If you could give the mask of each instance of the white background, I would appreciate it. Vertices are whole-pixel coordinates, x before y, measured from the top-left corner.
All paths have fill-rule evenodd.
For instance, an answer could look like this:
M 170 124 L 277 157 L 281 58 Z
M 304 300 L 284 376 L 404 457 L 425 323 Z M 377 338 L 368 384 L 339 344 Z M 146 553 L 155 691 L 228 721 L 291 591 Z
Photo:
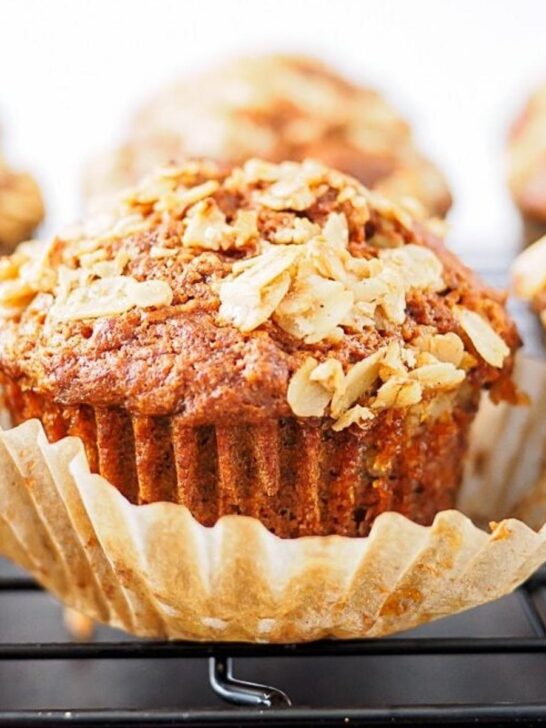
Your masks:
M 450 243 L 459 250 L 490 253 L 517 241 L 517 220 L 504 186 L 503 142 L 509 122 L 532 86 L 546 76 L 546 0 L 245 0 L 186 2 L 179 0 L 0 0 L 0 117 L 4 131 L 4 146 L 13 160 L 35 172 L 43 186 L 48 206 L 47 232 L 79 215 L 81 169 L 95 151 L 115 143 L 132 108 L 164 81 L 235 54 L 270 49 L 317 53 L 351 76 L 379 87 L 412 121 L 422 147 L 443 167 L 451 183 L 456 201 L 451 220 Z

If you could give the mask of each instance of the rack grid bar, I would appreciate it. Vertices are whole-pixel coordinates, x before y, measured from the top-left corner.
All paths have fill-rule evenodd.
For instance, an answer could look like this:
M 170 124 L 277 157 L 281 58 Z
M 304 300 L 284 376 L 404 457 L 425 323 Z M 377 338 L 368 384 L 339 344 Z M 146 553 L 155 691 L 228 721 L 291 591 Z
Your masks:
M 39 592 L 43 591 L 43 587 L 31 578 L 23 577 L 5 577 L 0 579 L 0 592 Z
M 532 627 L 535 634 L 540 639 L 546 638 L 546 626 L 544 622 L 535 600 L 535 592 L 528 589 L 520 589 L 518 592 L 522 605 L 524 611 L 528 620 Z
M 546 638 L 406 638 L 358 640 L 343 642 L 323 641 L 306 644 L 281 644 L 259 645 L 240 643 L 228 643 L 144 642 L 26 643 L 0 644 L 0 661 L 17 660 L 49 660 L 72 659 L 84 660 L 129 659 L 165 659 L 225 657 L 243 658 L 262 657 L 374 656 L 463 655 L 508 654 L 546 654 Z
M 283 701 L 254 702 L 243 707 L 239 692 L 242 684 L 246 696 L 249 685 L 231 676 L 227 684 L 229 696 L 225 697 L 212 680 L 211 688 L 225 700 L 237 703 L 236 707 L 216 709 L 197 708 L 138 710 L 117 709 L 71 710 L 0 710 L 0 725 L 5 726 L 49 726 L 67 724 L 89 728 L 127 726 L 157 727 L 190 725 L 195 726 L 254 725 L 258 722 L 270 726 L 346 726 L 441 725 L 445 728 L 477 724 L 501 727 L 546 725 L 546 701 L 541 703 L 437 704 L 398 705 L 351 708 L 281 707 L 273 705 Z M 214 666 L 229 662 L 234 658 L 374 656 L 394 657 L 502 655 L 526 654 L 543 660 L 546 656 L 546 628 L 545 619 L 546 569 L 541 569 L 518 590 L 520 603 L 534 632 L 534 637 L 504 637 L 452 638 L 400 637 L 381 639 L 341 641 L 322 641 L 305 644 L 269 644 L 166 642 L 137 640 L 76 643 L 66 642 L 0 643 L 0 663 L 11 661 L 90 660 L 137 660 L 209 658 Z M 0 594 L 17 593 L 21 595 L 38 591 L 42 588 L 28 577 L 0 578 Z M 251 684 L 257 694 L 270 695 L 276 688 Z
M 534 725 L 546 722 L 546 704 L 461 705 L 439 704 L 435 705 L 354 708 L 350 709 L 315 709 L 299 708 L 259 710 L 247 709 L 195 710 L 189 711 L 161 710 L 143 711 L 121 710 L 65 711 L 12 711 L 0 712 L 0 723 L 4 726 L 39 725 L 57 725 L 61 723 L 85 726 L 171 726 L 188 724 L 203 726 L 242 725 L 255 725 L 258 720 L 260 724 L 271 726 L 302 726 L 363 724 L 367 726 L 390 725 L 473 725 L 486 723 L 496 726 L 506 725 L 509 720 L 521 725 Z

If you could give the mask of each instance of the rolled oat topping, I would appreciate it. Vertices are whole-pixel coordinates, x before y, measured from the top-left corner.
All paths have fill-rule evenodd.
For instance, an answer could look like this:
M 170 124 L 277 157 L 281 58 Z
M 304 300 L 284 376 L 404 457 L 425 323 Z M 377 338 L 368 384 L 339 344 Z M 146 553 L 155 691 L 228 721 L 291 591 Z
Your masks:
M 493 367 L 501 368 L 506 357 L 509 355 L 510 351 L 503 339 L 497 334 L 488 321 L 475 312 L 457 306 L 454 310 L 456 316 L 465 332 L 469 337 L 478 352 L 483 358 L 487 362 Z
M 130 277 L 116 276 L 93 281 L 87 285 L 73 290 L 67 297 L 65 302 L 56 304 L 50 311 L 51 316 L 62 321 L 92 319 L 124 313 L 135 307 L 147 308 L 165 306 L 171 303 L 173 294 L 169 285 L 163 281 L 152 281 L 138 282 Z
M 44 389 L 61 390 L 64 402 L 97 401 L 102 406 L 122 405 L 149 413 L 181 412 L 188 421 L 204 421 L 227 402 L 250 417 L 272 416 L 329 417 L 336 431 L 352 426 L 366 427 L 386 409 L 412 407 L 459 388 L 465 379 L 491 386 L 508 372 L 517 337 L 494 293 L 480 286 L 422 223 L 416 222 L 408 211 L 367 190 L 355 180 L 313 161 L 273 164 L 251 159 L 243 167 L 225 172 L 209 161 L 162 169 L 125 194 L 111 218 L 92 221 L 45 244 L 28 243 L 0 264 L 0 367 L 19 377 L 39 380 Z
M 397 341 L 387 345 L 354 365 L 345 374 L 338 360 L 328 359 L 320 364 L 310 356 L 293 376 L 288 391 L 288 401 L 295 415 L 322 417 L 329 404 L 329 415 L 336 420 L 335 429 L 340 430 L 358 421 L 373 419 L 377 410 L 394 407 L 400 408 L 418 404 L 422 400 L 426 390 L 447 391 L 456 388 L 465 378 L 465 371 L 448 362 L 442 362 L 430 354 L 424 354 L 417 348 L 403 348 Z M 355 404 L 364 400 L 370 405 L 364 408 Z

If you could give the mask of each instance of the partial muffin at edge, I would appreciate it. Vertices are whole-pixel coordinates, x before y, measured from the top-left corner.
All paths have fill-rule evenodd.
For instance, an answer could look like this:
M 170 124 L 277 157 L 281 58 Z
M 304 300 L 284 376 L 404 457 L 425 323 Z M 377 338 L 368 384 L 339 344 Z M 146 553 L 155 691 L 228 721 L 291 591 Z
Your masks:
M 0 155 L 0 254 L 6 254 L 13 251 L 17 244 L 31 237 L 33 233 L 44 217 L 44 207 L 41 193 L 38 185 L 32 176 L 25 172 L 14 170 Z
M 16 422 L 38 416 L 52 441 L 71 433 L 83 439 L 92 470 L 100 472 L 133 502 L 173 501 L 187 505 L 197 519 L 208 526 L 228 512 L 254 516 L 279 535 L 329 534 L 366 535 L 378 513 L 394 509 L 421 523 L 430 523 L 436 511 L 454 506 L 469 429 L 483 388 L 489 389 L 496 400 L 516 397 L 510 378 L 518 336 L 503 307 L 504 297 L 483 286 L 444 246 L 431 227 L 415 221 L 409 213 L 346 176 L 314 162 L 274 164 L 253 160 L 229 172 L 207 161 L 159 171 L 121 201 L 113 218 L 55 238 L 46 246 L 27 244 L 0 263 L 0 364 L 8 406 Z
M 525 229 L 525 241 L 530 244 L 546 233 L 546 83 L 534 91 L 512 126 L 508 143 L 508 182 L 514 200 L 522 215 Z
M 516 258 L 512 267 L 512 274 L 515 293 L 520 297 L 530 302 L 532 307 L 539 316 L 544 327 L 546 330 L 546 235 L 533 243 Z
M 236 59 L 203 73 L 188 77 L 162 90 L 135 114 L 124 145 L 96 159 L 89 169 L 85 186 L 86 198 L 99 206 L 121 189 L 136 182 L 156 165 L 192 157 L 213 158 L 222 163 L 240 164 L 250 157 L 258 157 L 275 162 L 313 158 L 358 178 L 363 183 L 398 201 L 409 196 L 418 200 L 429 215 L 444 216 L 451 204 L 451 196 L 443 175 L 417 148 L 410 127 L 382 96 L 372 89 L 358 86 L 315 59 L 297 56 L 266 55 Z

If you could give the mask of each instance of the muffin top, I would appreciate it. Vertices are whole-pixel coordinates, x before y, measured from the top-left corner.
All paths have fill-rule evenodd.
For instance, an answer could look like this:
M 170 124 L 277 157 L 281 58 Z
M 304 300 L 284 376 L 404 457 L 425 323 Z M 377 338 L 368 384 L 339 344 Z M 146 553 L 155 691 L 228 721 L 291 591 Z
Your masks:
M 525 215 L 540 222 L 546 222 L 546 83 L 533 93 L 512 128 L 509 141 L 509 184 L 515 201 Z
M 282 416 L 329 417 L 336 429 L 369 419 L 384 408 L 410 406 L 465 383 L 492 388 L 496 397 L 511 397 L 512 355 L 520 340 L 503 307 L 503 296 L 486 288 L 445 248 L 430 226 L 416 220 L 407 210 L 364 188 L 358 181 L 313 161 L 274 163 L 253 160 L 228 172 L 211 162 L 192 162 L 159 170 L 121 200 L 112 218 L 97 220 L 47 243 L 23 243 L 13 256 L 0 259 L 0 370 L 21 384 L 66 405 L 123 406 L 131 412 L 148 415 L 177 414 L 190 425 L 232 420 L 249 422 Z
M 44 210 L 40 189 L 34 179 L 27 173 L 13 170 L 0 155 L 0 254 L 11 252 L 18 243 L 29 238 L 43 218 Z
M 185 79 L 163 90 L 136 114 L 126 142 L 115 154 L 110 153 L 97 160 L 87 179 L 87 194 L 96 204 L 116 191 L 136 182 L 158 164 L 183 161 L 186 157 L 205 157 L 232 164 L 242 163 L 251 156 L 276 162 L 314 158 L 353 176 L 397 201 L 409 195 L 419 200 L 429 214 L 444 215 L 452 202 L 445 181 L 436 168 L 417 151 L 409 127 L 381 96 L 372 90 L 354 85 L 326 66 L 311 58 L 268 55 L 260 57 L 238 59 L 202 74 Z

